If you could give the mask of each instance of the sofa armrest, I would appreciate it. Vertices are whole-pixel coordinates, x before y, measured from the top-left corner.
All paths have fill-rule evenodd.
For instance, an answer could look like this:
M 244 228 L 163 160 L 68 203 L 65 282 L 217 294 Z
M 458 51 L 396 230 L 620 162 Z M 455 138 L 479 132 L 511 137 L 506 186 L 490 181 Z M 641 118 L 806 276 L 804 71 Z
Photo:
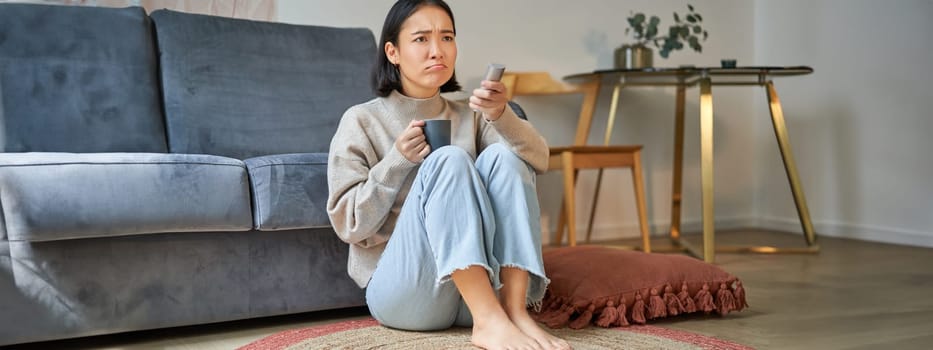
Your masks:
M 254 228 L 261 231 L 269 231 L 324 227 L 331 227 L 326 210 L 326 203 L 328 195 L 327 174 L 327 153 L 296 153 L 292 154 L 271 155 L 247 159 L 244 162 L 248 169 L 253 196 L 253 212 Z

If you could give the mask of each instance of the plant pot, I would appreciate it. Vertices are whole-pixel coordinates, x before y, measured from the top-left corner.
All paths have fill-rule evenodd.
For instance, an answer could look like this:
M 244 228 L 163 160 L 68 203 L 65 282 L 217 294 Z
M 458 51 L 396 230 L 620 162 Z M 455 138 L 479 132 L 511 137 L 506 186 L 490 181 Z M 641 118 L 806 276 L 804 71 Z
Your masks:
M 639 69 L 652 67 L 653 50 L 643 45 L 638 44 L 634 45 L 625 44 L 615 50 L 615 69 Z

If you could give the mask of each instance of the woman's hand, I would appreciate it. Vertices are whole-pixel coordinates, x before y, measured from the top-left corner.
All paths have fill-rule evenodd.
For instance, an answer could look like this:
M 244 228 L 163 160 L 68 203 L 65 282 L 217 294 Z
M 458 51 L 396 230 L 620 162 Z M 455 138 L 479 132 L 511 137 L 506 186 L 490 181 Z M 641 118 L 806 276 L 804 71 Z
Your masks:
M 395 146 L 398 150 L 405 158 L 414 163 L 420 163 L 431 151 L 430 146 L 428 145 L 422 128 L 426 123 L 422 120 L 413 120 L 403 132 L 399 136 L 395 142 Z
M 481 88 L 474 89 L 473 94 L 470 98 L 469 106 L 474 110 L 482 112 L 485 119 L 489 121 L 496 121 L 503 113 L 507 103 L 506 95 L 507 89 L 503 83 L 499 82 L 483 80 L 481 84 Z

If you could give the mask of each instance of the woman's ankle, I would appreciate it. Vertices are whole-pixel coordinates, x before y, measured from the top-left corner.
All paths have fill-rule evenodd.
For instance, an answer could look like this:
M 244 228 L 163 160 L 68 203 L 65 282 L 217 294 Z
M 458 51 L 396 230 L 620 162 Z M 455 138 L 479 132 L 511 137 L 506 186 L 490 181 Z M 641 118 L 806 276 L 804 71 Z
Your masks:
M 526 305 L 524 303 L 515 305 L 510 305 L 504 302 L 502 306 L 509 319 L 514 319 L 517 317 L 525 317 L 530 318 Z
M 501 327 L 502 325 L 507 323 L 510 324 L 512 323 L 510 315 L 502 310 L 497 312 L 486 314 L 482 318 L 478 318 L 474 317 L 473 322 L 473 328 L 497 327 Z

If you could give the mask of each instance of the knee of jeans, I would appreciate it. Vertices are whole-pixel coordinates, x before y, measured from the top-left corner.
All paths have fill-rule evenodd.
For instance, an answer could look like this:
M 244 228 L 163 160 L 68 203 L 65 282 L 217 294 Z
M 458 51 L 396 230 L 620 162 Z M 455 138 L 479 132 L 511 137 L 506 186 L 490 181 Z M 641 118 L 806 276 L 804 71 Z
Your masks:
M 439 308 L 434 308 L 430 310 L 422 309 L 413 312 L 413 308 L 409 305 L 405 305 L 400 303 L 387 307 L 377 308 L 369 305 L 371 315 L 381 324 L 387 327 L 410 331 L 432 331 L 448 329 L 457 321 L 457 310 L 448 310 L 444 311 Z
M 459 147 L 453 146 L 445 146 L 436 150 L 432 150 L 431 154 L 427 157 L 422 165 L 424 167 L 433 167 L 442 164 L 445 169 L 451 167 L 456 167 L 473 168 L 473 161 L 470 155 L 464 150 Z
M 495 143 L 486 147 L 479 156 L 477 160 L 477 164 L 481 169 L 484 164 L 496 164 L 496 167 L 501 169 L 504 168 L 510 171 L 515 171 L 521 173 L 533 174 L 533 171 L 528 164 L 504 144 L 500 143 Z
M 482 151 L 480 156 L 496 156 L 496 157 L 500 156 L 515 155 L 505 144 L 496 142 L 488 146 Z

